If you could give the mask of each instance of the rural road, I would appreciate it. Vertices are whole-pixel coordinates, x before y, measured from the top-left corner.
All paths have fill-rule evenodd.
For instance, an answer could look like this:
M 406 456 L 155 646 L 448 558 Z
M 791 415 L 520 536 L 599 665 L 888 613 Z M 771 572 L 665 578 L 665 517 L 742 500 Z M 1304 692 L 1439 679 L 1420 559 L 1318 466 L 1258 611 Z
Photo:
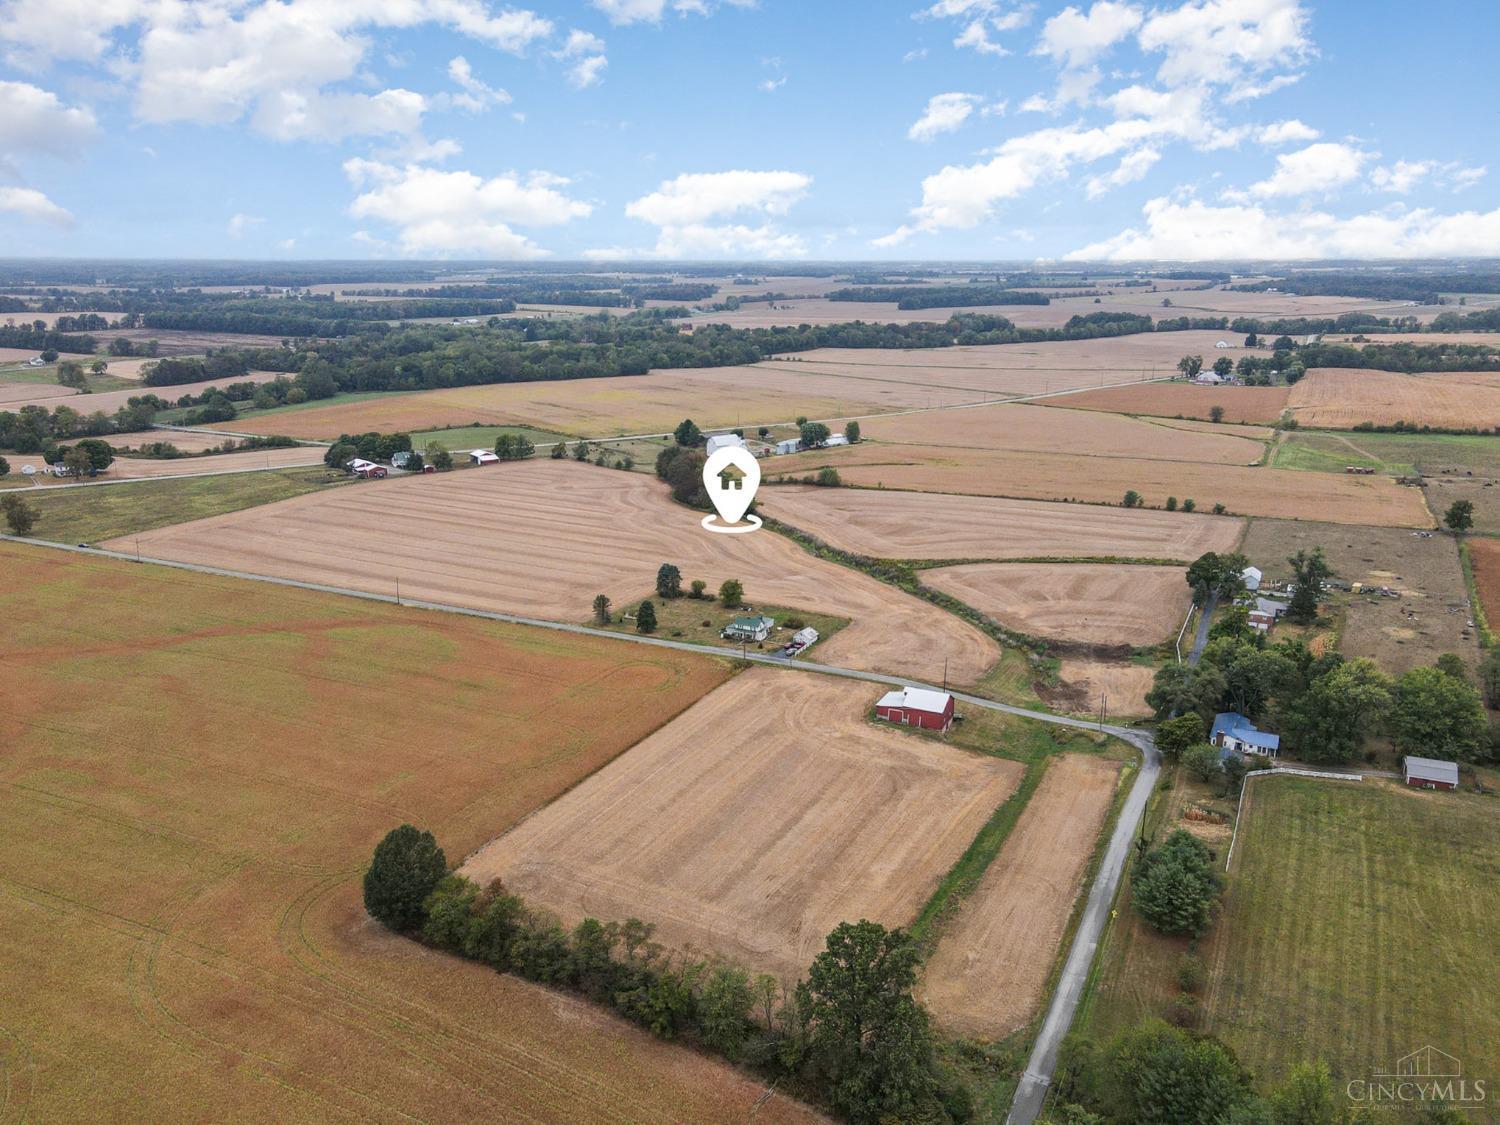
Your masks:
M 1038 1117 L 1056 1066 L 1059 1047 L 1072 1022 L 1085 987 L 1145 805 L 1159 775 L 1161 762 L 1151 732 L 1031 710 L 952 690 L 955 698 L 977 707 L 1083 730 L 1098 730 L 1124 740 L 1142 751 L 1143 765 L 1122 808 L 1090 892 L 1062 973 L 1014 1098 L 1007 1123 L 1029 1125 Z M 581 625 L 413 599 L 208 566 L 0 534 L 0 540 L 125 561 L 146 563 L 197 573 L 227 577 L 600 638 L 721 657 L 735 657 L 735 652 L 714 646 L 613 631 Z M 742 657 L 750 662 L 893 686 L 939 687 L 913 679 L 749 652 Z

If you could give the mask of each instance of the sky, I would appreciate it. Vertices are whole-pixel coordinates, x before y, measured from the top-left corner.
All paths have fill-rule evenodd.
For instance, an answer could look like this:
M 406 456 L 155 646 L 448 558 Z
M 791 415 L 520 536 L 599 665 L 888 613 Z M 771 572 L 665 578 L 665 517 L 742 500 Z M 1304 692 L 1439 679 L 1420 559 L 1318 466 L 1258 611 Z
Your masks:
M 1500 4 L 1441 1 L 1418 9 L 1385 0 L 1101 0 L 1085 4 L 1004 0 L 582 0 L 525 7 L 471 0 L 0 0 L 0 256 L 599 260 L 1119 260 L 1330 259 L 1500 256 L 1500 167 L 1494 167 L 1500 82 L 1490 47 L 1500 40 Z

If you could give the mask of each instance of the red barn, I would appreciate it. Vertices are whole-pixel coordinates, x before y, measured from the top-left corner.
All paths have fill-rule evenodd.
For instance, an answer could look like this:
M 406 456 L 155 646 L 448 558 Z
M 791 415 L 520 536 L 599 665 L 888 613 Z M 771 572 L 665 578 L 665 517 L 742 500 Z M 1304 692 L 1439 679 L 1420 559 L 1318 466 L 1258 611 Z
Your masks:
M 908 687 L 889 692 L 876 702 L 877 717 L 890 722 L 932 730 L 947 731 L 951 726 L 954 715 L 954 698 L 948 693 L 913 687 Z
M 1403 770 L 1405 782 L 1408 786 L 1432 789 L 1454 790 L 1458 788 L 1459 779 L 1457 763 L 1411 756 L 1405 756 L 1403 760 Z

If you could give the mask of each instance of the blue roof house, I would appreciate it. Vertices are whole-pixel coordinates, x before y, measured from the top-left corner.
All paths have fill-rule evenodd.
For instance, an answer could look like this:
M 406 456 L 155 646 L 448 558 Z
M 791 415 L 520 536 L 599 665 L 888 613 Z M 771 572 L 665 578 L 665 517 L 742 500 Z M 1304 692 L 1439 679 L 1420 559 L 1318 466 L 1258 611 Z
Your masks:
M 1223 712 L 1215 716 L 1209 740 L 1216 746 L 1235 752 L 1277 756 L 1279 752 L 1279 736 L 1261 731 L 1246 717 L 1236 712 Z

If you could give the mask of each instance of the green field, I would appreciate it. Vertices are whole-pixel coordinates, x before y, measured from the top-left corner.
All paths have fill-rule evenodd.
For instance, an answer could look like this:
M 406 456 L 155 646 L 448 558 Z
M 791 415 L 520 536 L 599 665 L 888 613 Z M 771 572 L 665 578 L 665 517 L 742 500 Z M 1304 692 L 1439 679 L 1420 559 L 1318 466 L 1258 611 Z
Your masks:
M 1500 476 L 1500 437 L 1472 435 L 1423 435 L 1350 432 L 1338 434 L 1312 431 L 1289 433 L 1275 449 L 1271 464 L 1277 468 L 1342 473 L 1346 466 L 1371 467 L 1381 474 L 1400 476 L 1416 474 L 1437 475 L 1448 469 L 1473 472 L 1477 475 Z
M 1500 1073 L 1500 1009 L 1493 997 L 1500 976 L 1500 945 L 1494 941 L 1500 902 L 1500 809 L 1492 798 L 1461 794 L 1413 793 L 1386 786 L 1278 778 L 1255 783 L 1241 830 L 1224 913 L 1217 925 L 1208 1002 L 1209 1024 L 1256 1072 L 1277 1080 L 1302 1058 L 1323 1057 L 1343 1080 L 1363 1077 L 1427 1043 L 1463 1060 L 1467 1073 L 1479 1078 Z
M 411 434 L 413 447 L 420 450 L 437 441 L 452 453 L 477 448 L 493 449 L 497 438 L 502 434 L 522 435 L 538 446 L 566 439 L 555 433 L 523 426 L 477 425 L 426 431 Z
M 56 542 L 92 544 L 120 536 L 248 508 L 322 489 L 350 483 L 354 478 L 319 467 L 287 469 L 64 488 L 32 488 L 26 497 L 40 513 L 32 537 Z
M 755 610 L 725 608 L 717 600 L 695 599 L 686 596 L 668 600 L 651 595 L 658 622 L 656 636 L 701 644 L 721 645 L 729 652 L 738 652 L 741 646 L 721 638 L 721 631 L 737 617 L 761 611 L 779 622 L 770 637 L 759 647 L 753 643 L 748 648 L 759 653 L 769 652 L 789 641 L 795 630 L 781 624 L 795 618 L 818 631 L 821 644 L 850 623 L 848 618 L 776 606 L 758 605 Z M 613 605 L 612 623 L 604 628 L 632 634 L 637 633 L 633 618 L 640 601 Z M 683 585 L 686 590 L 692 576 L 684 576 Z M 807 658 L 816 659 L 817 644 Z M 623 620 L 623 613 L 632 614 L 632 621 Z

